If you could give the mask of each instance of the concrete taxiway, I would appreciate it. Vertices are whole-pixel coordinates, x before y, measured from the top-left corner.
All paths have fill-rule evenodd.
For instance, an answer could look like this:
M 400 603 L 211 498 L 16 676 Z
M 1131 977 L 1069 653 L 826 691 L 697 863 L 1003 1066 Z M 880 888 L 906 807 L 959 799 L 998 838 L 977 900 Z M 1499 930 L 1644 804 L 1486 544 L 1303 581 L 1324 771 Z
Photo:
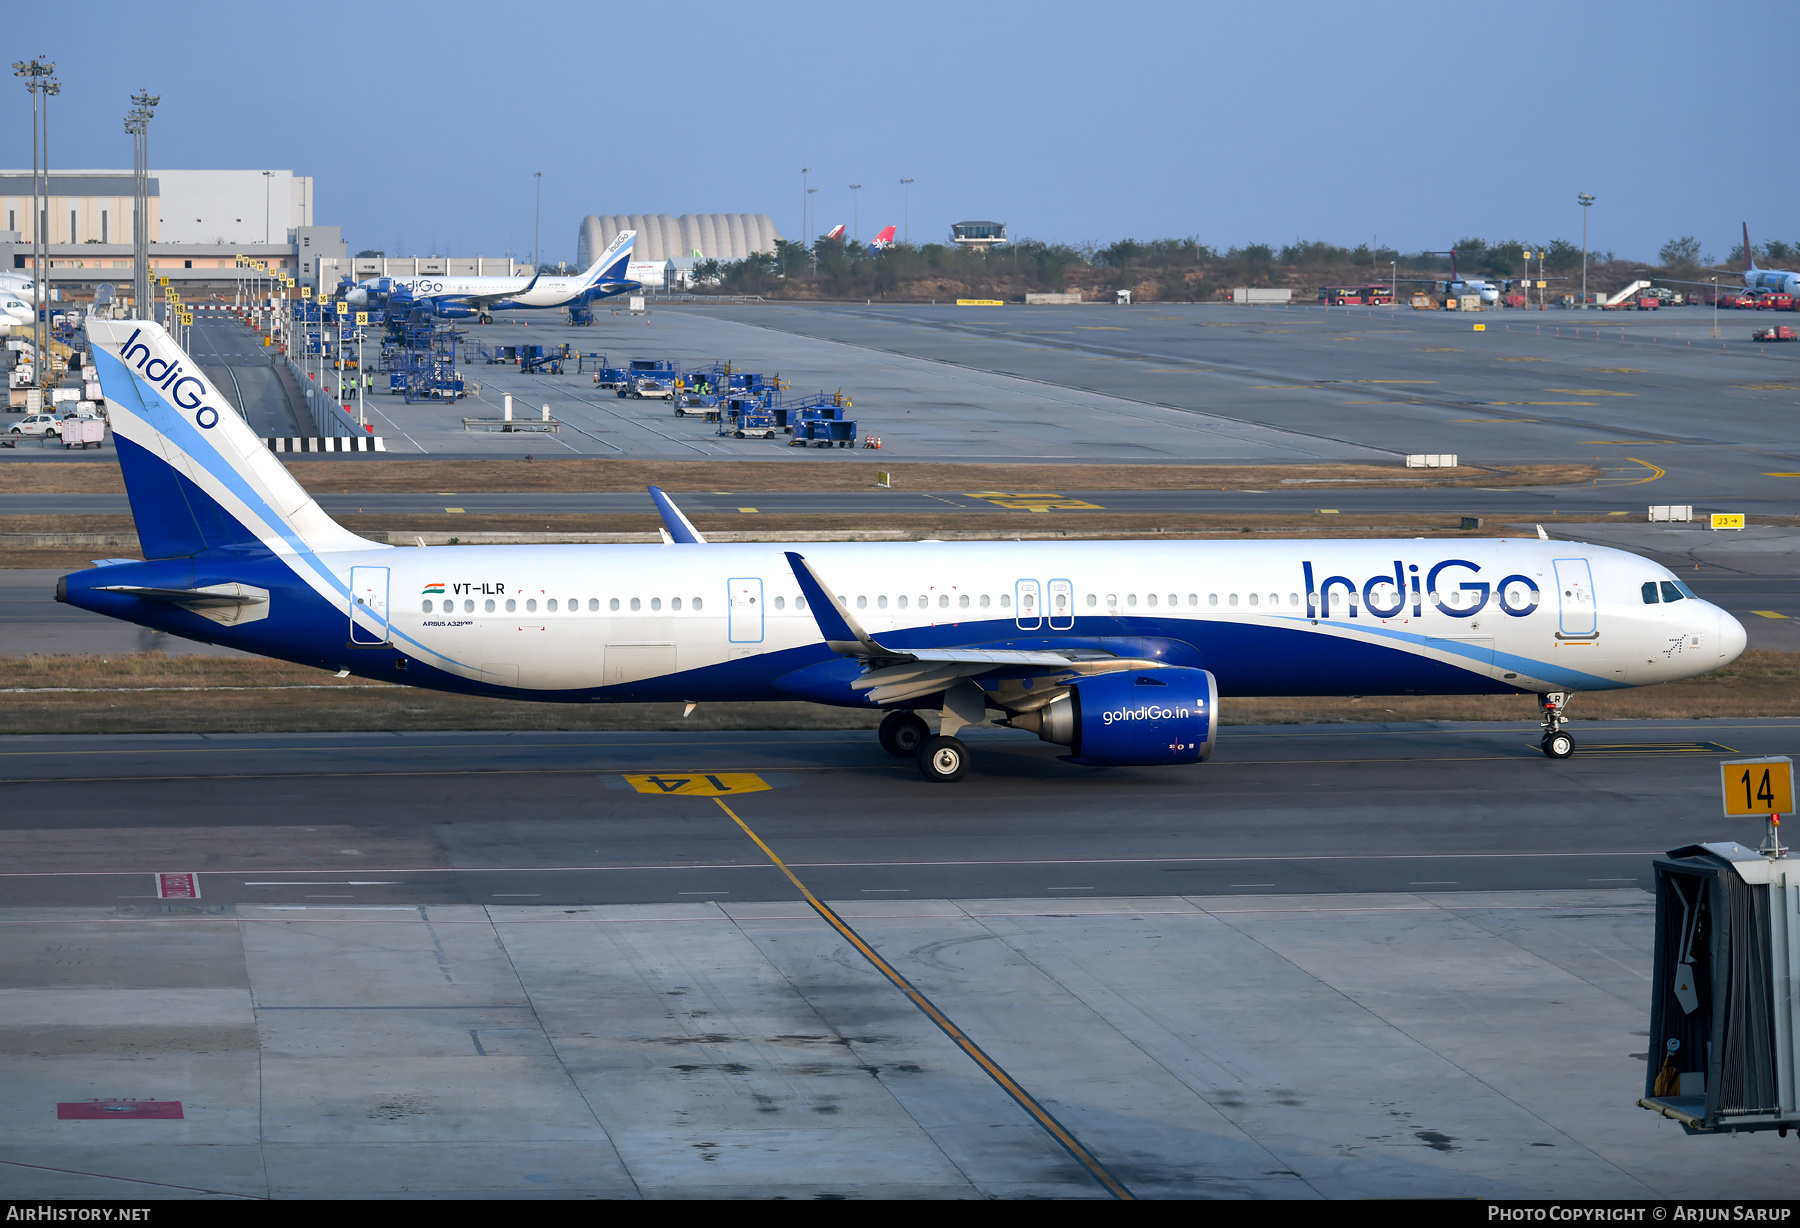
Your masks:
M 1651 941 L 1647 856 L 1667 843 L 1753 835 L 1711 818 L 1718 757 L 1790 747 L 1800 721 L 1583 728 L 1587 751 L 1559 764 L 1537 755 L 1528 727 L 1231 729 L 1214 764 L 1174 773 L 1072 770 L 1024 737 L 979 737 L 980 770 L 952 790 L 926 786 L 859 735 L 12 738 L 0 756 L 0 1050 L 9 1095 L 0 1122 L 0 1191 L 9 1196 L 1107 1196 L 1109 1182 L 1135 1196 L 1785 1197 L 1800 1178 L 1800 1153 L 1774 1136 L 1695 1140 L 1642 1109 Z M 835 922 L 806 903 L 755 839 L 826 903 Z M 1024 1105 L 1050 1117 L 1079 1151 L 1064 1148 Z M 980 1049 L 979 1064 L 933 1018 Z

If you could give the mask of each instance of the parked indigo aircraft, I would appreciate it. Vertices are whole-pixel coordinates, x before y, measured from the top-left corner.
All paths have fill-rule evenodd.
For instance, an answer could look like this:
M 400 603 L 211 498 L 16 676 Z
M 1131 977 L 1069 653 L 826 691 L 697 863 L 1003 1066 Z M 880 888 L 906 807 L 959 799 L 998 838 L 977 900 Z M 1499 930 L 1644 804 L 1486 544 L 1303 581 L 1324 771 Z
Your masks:
M 418 308 L 447 319 L 473 319 L 491 324 L 493 311 L 559 309 L 579 306 L 641 288 L 628 275 L 636 231 L 622 231 L 584 273 L 570 276 L 457 277 L 447 276 L 384 277 L 364 279 L 343 296 L 352 307 L 363 307 L 379 301 Z
M 889 752 L 914 758 L 927 781 L 957 780 L 970 762 L 960 730 L 993 720 L 1067 748 L 1066 760 L 1083 765 L 1170 765 L 1203 762 L 1215 748 L 1221 700 L 1253 695 L 1537 693 L 1542 699 L 1544 754 L 1563 759 L 1574 745 L 1562 722 L 1570 693 L 1646 685 L 1701 674 L 1735 659 L 1746 643 L 1742 625 L 1656 564 L 1615 549 L 1532 537 L 1476 541 L 1386 540 L 724 544 L 709 544 L 661 490 L 651 489 L 666 524 L 663 545 L 529 545 L 398 548 L 363 539 L 330 520 L 184 352 L 155 323 L 91 320 L 87 328 L 146 562 L 111 562 L 61 578 L 57 600 L 165 632 L 349 674 L 466 694 L 569 703 L 799 699 L 886 712 L 878 737 Z

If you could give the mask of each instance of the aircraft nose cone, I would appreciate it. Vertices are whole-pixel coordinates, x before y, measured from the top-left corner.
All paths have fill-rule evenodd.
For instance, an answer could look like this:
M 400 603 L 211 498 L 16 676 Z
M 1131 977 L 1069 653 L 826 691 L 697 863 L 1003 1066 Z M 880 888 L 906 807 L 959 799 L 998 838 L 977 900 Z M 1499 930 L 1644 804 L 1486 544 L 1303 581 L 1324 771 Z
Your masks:
M 1727 664 L 1734 660 L 1744 651 L 1747 641 L 1746 630 L 1740 621 L 1727 612 L 1720 610 L 1718 615 L 1719 619 L 1719 639 L 1721 664 Z

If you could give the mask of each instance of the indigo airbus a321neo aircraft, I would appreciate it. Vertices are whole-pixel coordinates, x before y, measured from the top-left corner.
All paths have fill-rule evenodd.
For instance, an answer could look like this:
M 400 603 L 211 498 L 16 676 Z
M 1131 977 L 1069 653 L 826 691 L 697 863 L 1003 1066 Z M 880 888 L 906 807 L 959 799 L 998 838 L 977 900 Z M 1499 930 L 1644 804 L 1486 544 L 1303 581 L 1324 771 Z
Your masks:
M 879 741 L 935 782 L 959 779 L 970 761 L 959 730 L 993 720 L 1067 748 L 1066 760 L 1083 765 L 1179 765 L 1205 761 L 1214 747 L 1222 698 L 1262 695 L 1537 693 L 1542 701 L 1545 755 L 1570 755 L 1563 708 L 1570 693 L 1646 685 L 1700 674 L 1732 661 L 1746 644 L 1743 627 L 1660 566 L 1622 551 L 1536 537 L 1474 541 L 1393 540 L 708 544 L 660 490 L 651 490 L 668 526 L 663 545 L 527 545 L 397 548 L 362 539 L 331 521 L 159 325 L 95 320 L 87 325 L 146 562 L 109 562 L 60 579 L 58 600 L 185 637 L 366 677 L 477 695 L 571 703 L 796 700 L 887 711 Z M 940 713 L 936 734 L 919 714 Z

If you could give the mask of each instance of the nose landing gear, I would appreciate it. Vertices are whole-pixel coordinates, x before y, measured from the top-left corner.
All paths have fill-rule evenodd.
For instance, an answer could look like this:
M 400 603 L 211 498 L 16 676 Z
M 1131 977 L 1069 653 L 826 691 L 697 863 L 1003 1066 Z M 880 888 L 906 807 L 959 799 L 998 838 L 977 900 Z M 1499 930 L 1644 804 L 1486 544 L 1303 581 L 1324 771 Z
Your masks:
M 1544 756 L 1553 759 L 1568 759 L 1572 754 L 1574 746 L 1572 737 L 1562 730 L 1564 719 L 1563 712 L 1569 697 L 1568 692 L 1550 692 L 1539 696 L 1540 705 L 1543 715 L 1541 724 L 1544 731 L 1540 745 Z

